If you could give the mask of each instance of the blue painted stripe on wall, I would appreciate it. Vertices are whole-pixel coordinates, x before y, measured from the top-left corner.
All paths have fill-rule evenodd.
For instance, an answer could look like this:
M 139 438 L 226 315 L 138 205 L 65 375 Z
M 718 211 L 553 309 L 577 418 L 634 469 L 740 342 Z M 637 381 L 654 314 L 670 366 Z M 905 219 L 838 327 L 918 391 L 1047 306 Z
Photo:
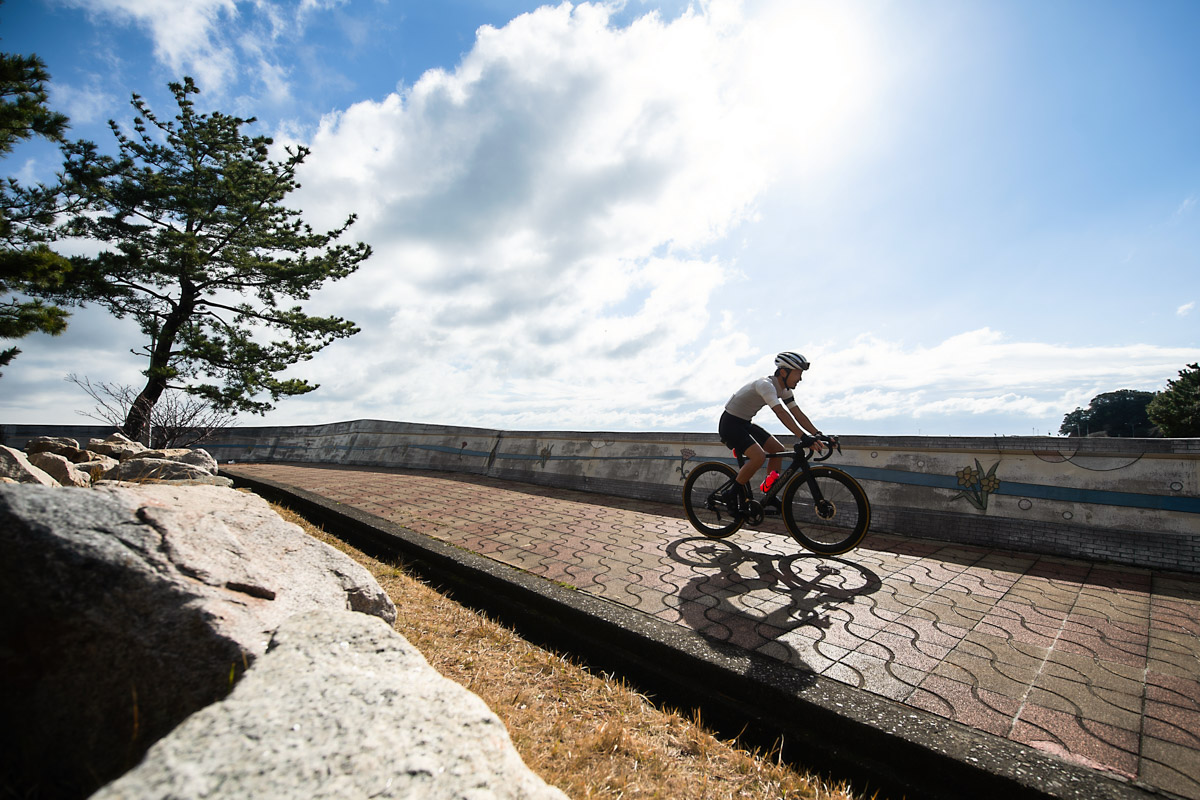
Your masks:
M 1007 481 L 1002 481 L 994 494 L 1061 501 L 1174 511 L 1189 513 L 1200 513 L 1200 498 L 1179 496 L 1169 496 L 1063 487 Z M 839 467 L 857 479 L 870 480 L 953 490 L 961 490 L 956 477 L 858 466 Z
M 1200 513 L 1200 498 L 1084 489 L 1002 481 L 995 494 L 1072 502 L 1195 513 Z M 961 489 L 955 476 L 949 476 L 860 466 L 838 465 L 839 468 L 858 479 L 944 489 L 955 491 Z M 666 456 L 623 457 L 601 456 L 549 456 L 497 453 L 497 459 L 507 458 L 524 460 L 657 460 L 673 462 L 680 459 Z M 713 459 L 736 467 L 736 460 L 731 458 Z
M 1043 485 L 1010 482 L 999 487 L 996 494 L 1015 495 L 1043 499 L 1089 503 L 1192 513 L 1200 513 L 1200 498 L 1190 497 L 1117 492 L 1102 490 L 1076 489 Z
M 1003 481 L 993 494 L 1069 502 L 1194 513 L 1200 513 L 1200 498 L 1085 489 Z M 958 491 L 960 487 L 955 476 L 950 476 L 853 465 L 836 465 L 856 479 Z M 680 456 L 596 456 L 511 453 L 497 452 L 496 460 L 536 461 L 680 461 Z M 408 448 L 453 455 L 487 458 L 492 454 L 487 451 L 469 450 L 440 445 L 410 444 Z M 322 445 L 327 448 L 349 451 L 371 451 L 396 449 L 397 445 L 370 447 L 347 445 Z M 305 445 L 261 445 L 279 450 L 299 450 L 308 449 Z M 736 467 L 736 459 L 719 457 L 711 459 Z

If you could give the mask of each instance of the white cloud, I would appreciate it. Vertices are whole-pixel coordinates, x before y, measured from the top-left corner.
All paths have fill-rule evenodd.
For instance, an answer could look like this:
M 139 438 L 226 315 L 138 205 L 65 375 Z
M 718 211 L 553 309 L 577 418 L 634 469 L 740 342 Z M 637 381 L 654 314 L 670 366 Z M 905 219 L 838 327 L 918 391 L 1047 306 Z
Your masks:
M 116 96 L 102 90 L 99 77 L 92 75 L 84 88 L 77 88 L 68 84 L 57 82 L 50 87 L 53 95 L 53 107 L 67 114 L 74 125 L 103 121 L 120 102 Z
M 805 381 L 807 398 L 817 413 L 848 420 L 874 420 L 901 419 L 933 421 L 944 417 L 1008 417 L 1022 424 L 1029 419 L 1056 428 L 1063 416 L 1101 393 L 1126 388 L 1153 391 L 1165 385 L 1166 378 L 1195 355 L 1193 350 L 1142 345 L 1081 347 L 1011 340 L 998 331 L 982 329 L 951 337 L 933 347 L 914 347 L 868 335 L 860 336 L 851 346 L 816 356 L 813 371 Z
M 364 333 L 353 360 L 326 354 L 303 371 L 324 385 L 311 399 L 289 402 L 270 418 L 279 424 L 359 418 L 384 418 L 516 429 L 635 430 L 711 431 L 727 398 L 742 382 L 771 371 L 771 359 L 741 327 L 710 326 L 702 348 L 689 352 L 678 344 L 690 337 L 690 318 L 676 308 L 689 304 L 668 277 L 634 314 L 615 320 L 596 319 L 554 342 L 552 328 L 545 331 L 551 343 L 526 351 L 512 345 L 524 335 L 519 325 L 476 331 L 426 328 L 426 338 L 408 345 L 413 320 L 399 321 L 388 334 Z M 815 363 L 798 390 L 799 403 L 819 426 L 845 433 L 916 433 L 919 429 L 949 435 L 982 435 L 1056 431 L 1064 415 L 1101 393 L 1126 388 L 1156 391 L 1196 354 L 1192 350 L 1151 346 L 1079 347 L 1010 340 L 999 332 L 984 329 L 955 336 L 928 348 L 866 335 L 847 346 L 806 353 Z M 586 342 L 602 342 L 610 352 L 598 353 L 575 348 Z M 462 356 L 462 361 L 422 355 L 424 348 Z M 761 421 L 768 429 L 783 432 L 783 427 L 768 414 Z M 631 356 L 611 353 L 628 344 Z M 665 321 L 657 330 L 649 322 L 655 318 Z
M 453 69 L 429 71 L 404 91 L 329 114 L 313 129 L 298 121 L 279 125 L 277 139 L 311 145 L 300 192 L 287 200 L 319 227 L 335 227 L 352 211 L 360 216 L 351 234 L 372 244 L 376 255 L 356 275 L 318 291 L 308 307 L 356 320 L 363 333 L 330 347 L 294 372 L 322 385 L 317 393 L 285 402 L 265 421 L 284 425 L 369 417 L 518 429 L 711 430 L 728 395 L 746 380 L 771 371 L 755 309 L 730 307 L 723 295 L 757 269 L 712 257 L 707 248 L 757 213 L 756 202 L 782 176 L 802 195 L 805 176 L 834 167 L 853 150 L 857 115 L 875 90 L 870 32 L 842 3 L 711 1 L 670 20 L 653 14 L 616 28 L 606 4 L 547 6 L 480 33 L 474 46 Z M 921 346 L 874 334 L 803 347 L 816 366 L 801 387 L 802 404 L 820 426 L 827 419 L 859 434 L 952 418 L 1057 419 L 1102 391 L 1161 387 L 1195 352 L 1151 346 L 1079 347 L 1016 340 L 995 329 L 979 328 Z M 258 84 L 281 101 L 289 97 L 289 74 L 273 48 L 297 32 L 275 5 L 253 5 L 264 34 L 221 35 L 213 21 L 236 14 L 232 0 L 195 2 L 191 44 L 178 40 L 162 1 L 92 0 L 87 7 L 125 14 L 154 33 L 165 63 L 209 60 L 219 74 L 235 55 L 257 66 Z M 49 370 L 82 372 L 91 353 L 72 327 Z M 332 4 L 307 2 L 310 13 Z
M 345 4 L 339 0 L 304 0 L 300 7 L 270 0 L 189 0 L 183 3 L 172 0 L 61 0 L 96 17 L 141 28 L 153 43 L 155 59 L 166 69 L 173 80 L 190 74 L 208 97 L 220 98 L 235 89 L 255 93 L 238 97 L 238 103 L 252 110 L 263 106 L 280 107 L 295 101 L 290 72 L 284 65 L 302 45 L 305 28 L 318 14 Z
M 1196 305 L 1195 301 L 1191 301 L 1180 306 L 1176 310 L 1176 315 L 1182 317 L 1188 316 L 1194 310 Z
M 344 6 L 350 1 L 348 0 L 301 0 L 299 11 L 302 14 L 315 11 L 325 11 Z
M 370 243 L 377 254 L 357 275 L 323 291 L 317 302 L 365 327 L 352 347 L 365 358 L 348 373 L 342 357 L 330 355 L 304 367 L 322 373 L 323 396 L 344 395 L 406 419 L 516 425 L 643 427 L 725 401 L 707 396 L 706 377 L 740 375 L 752 351 L 742 334 L 710 330 L 711 298 L 734 273 L 734 266 L 700 256 L 703 248 L 752 215 L 756 198 L 781 172 L 836 160 L 847 120 L 865 89 L 862 37 L 836 5 L 761 3 L 763 16 L 744 18 L 740 3 L 716 2 L 667 22 L 653 14 L 616 28 L 606 5 L 564 3 L 519 16 L 501 28 L 482 27 L 474 47 L 454 70 L 430 70 L 401 94 L 361 103 L 324 118 L 307 143 L 312 149 L 297 198 L 315 224 L 332 228 L 352 209 L 361 217 L 352 234 Z
M 190 74 L 194 76 L 202 87 L 218 90 L 228 84 L 236 75 L 236 53 L 222 38 L 223 27 L 236 27 L 238 14 L 236 0 L 189 0 L 185 2 L 172 2 L 161 0 L 65 0 L 68 4 L 81 8 L 94 15 L 108 15 L 124 23 L 131 23 L 144 29 L 154 42 L 155 56 L 176 75 Z
M 1172 217 L 1172 221 L 1178 221 L 1190 213 L 1197 203 L 1197 194 L 1191 194 L 1183 200 L 1173 213 Z

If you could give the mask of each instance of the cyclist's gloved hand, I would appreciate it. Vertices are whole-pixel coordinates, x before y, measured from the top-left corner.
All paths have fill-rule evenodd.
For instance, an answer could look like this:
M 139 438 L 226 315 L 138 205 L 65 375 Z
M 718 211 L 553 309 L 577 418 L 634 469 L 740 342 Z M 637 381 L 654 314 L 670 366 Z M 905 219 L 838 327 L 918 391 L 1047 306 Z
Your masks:
M 825 448 L 824 444 L 814 436 L 806 434 L 800 438 L 798 443 L 793 446 L 797 452 L 803 448 L 808 448 L 813 452 L 822 452 Z

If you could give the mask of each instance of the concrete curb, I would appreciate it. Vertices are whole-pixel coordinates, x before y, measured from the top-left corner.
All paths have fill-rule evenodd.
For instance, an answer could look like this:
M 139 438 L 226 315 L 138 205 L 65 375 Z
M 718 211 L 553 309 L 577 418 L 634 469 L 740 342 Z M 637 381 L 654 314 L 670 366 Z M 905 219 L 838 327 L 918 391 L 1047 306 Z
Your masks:
M 401 560 L 428 580 L 453 592 L 456 599 L 492 614 L 537 643 L 582 657 L 594 668 L 619 674 L 667 705 L 700 708 L 706 720 L 757 745 L 780 745 L 783 757 L 814 770 L 851 778 L 859 789 L 889 797 L 960 798 L 967 796 L 1084 800 L 1174 797 L 1157 789 L 1075 765 L 1013 742 L 787 665 L 732 645 L 711 641 L 686 628 L 662 622 L 640 612 L 543 579 L 439 541 L 304 490 L 239 474 L 234 467 L 223 470 L 239 486 L 286 504 L 368 554 Z

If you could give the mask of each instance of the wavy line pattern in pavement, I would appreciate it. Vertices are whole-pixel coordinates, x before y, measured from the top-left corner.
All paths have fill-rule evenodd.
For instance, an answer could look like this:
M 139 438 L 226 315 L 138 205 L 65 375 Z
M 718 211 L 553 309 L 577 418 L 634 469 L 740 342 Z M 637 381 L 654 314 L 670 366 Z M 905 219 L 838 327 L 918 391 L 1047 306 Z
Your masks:
M 1101 770 L 1107 770 L 1200 800 L 1200 578 L 871 533 L 860 548 L 839 558 L 825 558 L 802 552 L 777 521 L 718 541 L 697 536 L 677 507 L 462 475 L 285 464 L 237 465 L 238 472 L 300 488 L 529 572 L 862 689 Z

